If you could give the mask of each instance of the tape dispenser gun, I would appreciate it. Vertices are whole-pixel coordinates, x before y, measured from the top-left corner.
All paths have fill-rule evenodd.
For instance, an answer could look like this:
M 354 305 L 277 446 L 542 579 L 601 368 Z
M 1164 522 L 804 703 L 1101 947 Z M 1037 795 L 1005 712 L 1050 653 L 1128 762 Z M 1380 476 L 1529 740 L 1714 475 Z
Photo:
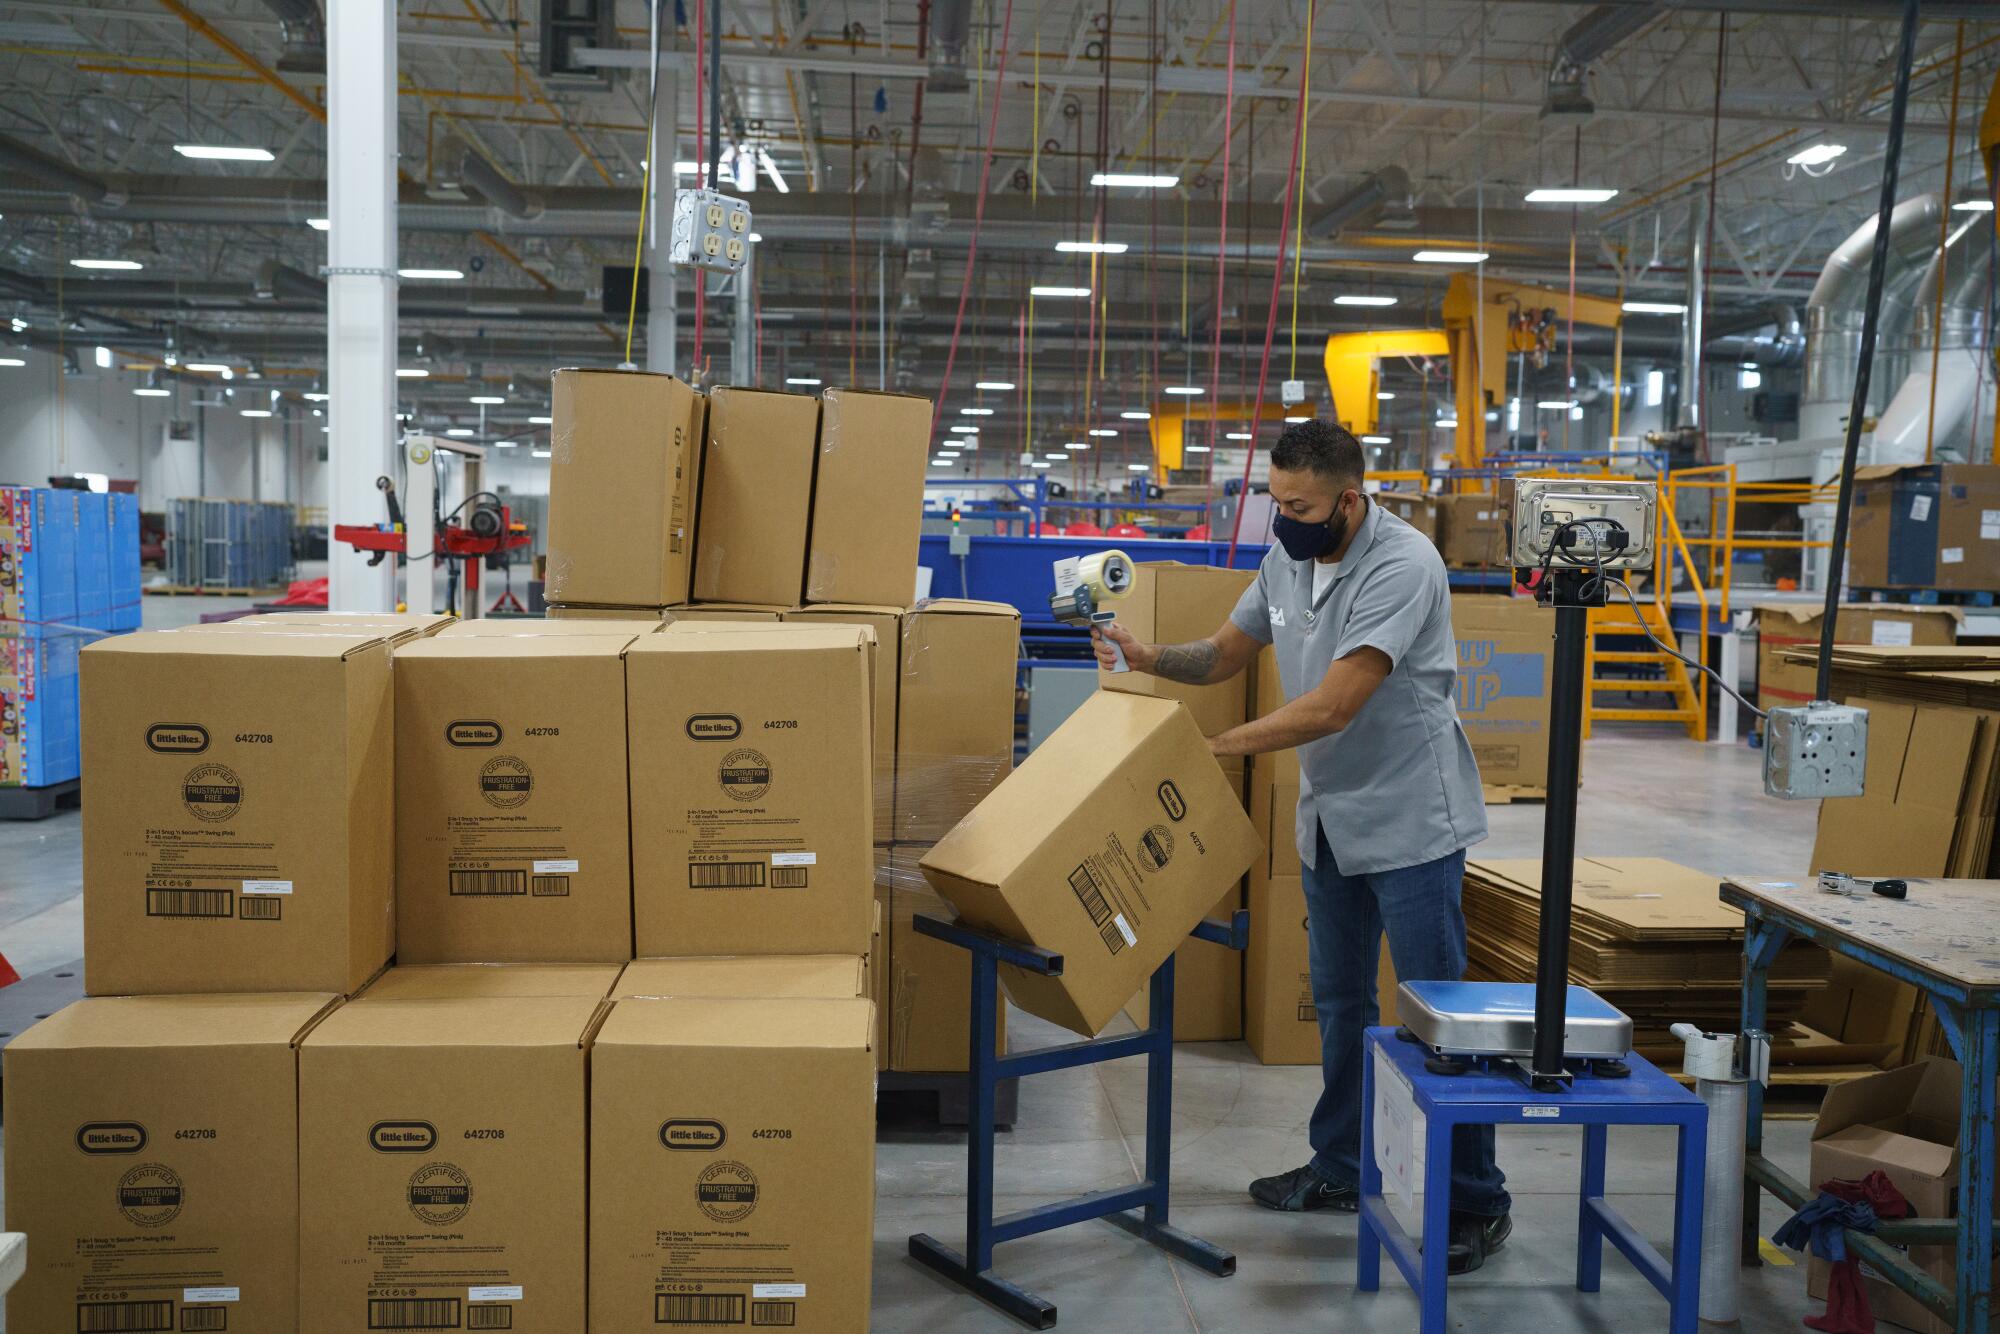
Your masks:
M 1116 619 L 1113 611 L 1101 609 L 1102 604 L 1123 598 L 1131 592 L 1135 582 L 1133 562 L 1121 551 L 1111 550 L 1086 556 L 1066 558 L 1054 562 L 1055 592 L 1051 595 L 1050 610 L 1053 618 L 1063 623 L 1081 627 L 1103 626 Z M 1127 672 L 1129 668 L 1118 645 L 1108 639 L 1116 659 L 1112 672 Z

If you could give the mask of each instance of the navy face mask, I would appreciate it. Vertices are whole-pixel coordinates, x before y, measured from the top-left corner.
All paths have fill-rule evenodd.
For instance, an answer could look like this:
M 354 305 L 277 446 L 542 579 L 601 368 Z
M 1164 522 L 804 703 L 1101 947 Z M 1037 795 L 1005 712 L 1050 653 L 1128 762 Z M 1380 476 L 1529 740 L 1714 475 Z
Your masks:
M 1327 521 L 1316 523 L 1303 522 L 1281 513 L 1273 518 L 1273 533 L 1291 559 L 1298 561 L 1309 561 L 1337 548 L 1347 535 L 1348 523 L 1345 513 L 1337 503 L 1334 511 Z

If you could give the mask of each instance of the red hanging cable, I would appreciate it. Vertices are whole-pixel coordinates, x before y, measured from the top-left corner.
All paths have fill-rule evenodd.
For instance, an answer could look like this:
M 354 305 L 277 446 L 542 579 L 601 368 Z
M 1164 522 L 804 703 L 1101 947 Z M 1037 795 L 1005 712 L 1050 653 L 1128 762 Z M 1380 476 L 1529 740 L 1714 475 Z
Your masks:
M 931 437 L 934 446 L 955 363 L 987 201 L 998 114 L 1005 90 L 1005 73 L 1010 37 L 1013 0 L 1007 0 L 1000 41 L 1000 51 L 984 148 L 979 193 L 975 207 L 975 215 L 946 364 L 934 409 Z
M 1214 451 L 1218 442 L 1220 370 L 1229 195 L 1236 43 L 1236 2 L 1232 0 L 1229 6 L 1224 140 L 1222 147 L 1222 173 L 1217 258 L 1216 293 L 1212 314 L 1213 334 L 1211 379 L 1209 389 L 1209 439 L 1210 451 L 1205 470 L 1207 481 L 1205 504 L 1212 502 L 1214 487 Z M 1183 416 L 1182 426 L 1183 450 L 1186 442 L 1186 420 Z M 1272 315 L 1275 319 L 1275 295 Z M 1254 439 L 1250 453 L 1254 455 Z
M 695 73 L 694 93 L 695 117 L 694 139 L 697 185 L 703 184 L 703 164 L 708 160 L 703 146 L 704 119 L 703 114 L 703 17 L 706 6 L 697 1 L 695 5 L 694 63 Z M 701 371 L 705 305 L 705 283 L 699 266 L 693 268 L 694 284 L 694 327 L 688 379 L 693 383 Z
M 1244 510 L 1243 500 L 1248 496 L 1257 442 L 1254 437 L 1260 425 L 1272 349 L 1275 336 L 1290 228 L 1280 226 L 1270 299 L 1267 308 L 1267 322 L 1251 422 L 1252 439 L 1246 452 L 1242 489 L 1232 524 L 1230 543 L 1224 568 L 1233 568 Z M 1290 219 L 1295 201 L 1305 116 L 1295 116 L 1294 140 L 1281 219 Z M 1305 105 L 1309 67 L 1302 61 L 1299 90 L 1300 107 Z

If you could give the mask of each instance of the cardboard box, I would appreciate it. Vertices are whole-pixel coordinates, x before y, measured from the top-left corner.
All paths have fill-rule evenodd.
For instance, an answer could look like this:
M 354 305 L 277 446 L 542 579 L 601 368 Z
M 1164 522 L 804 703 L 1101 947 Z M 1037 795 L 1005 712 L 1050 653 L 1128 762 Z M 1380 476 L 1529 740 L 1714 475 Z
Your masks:
M 820 403 L 818 450 L 804 596 L 806 602 L 874 603 L 906 607 L 915 599 L 924 481 L 934 410 L 931 399 L 837 387 L 824 390 Z
M 1205 639 L 1227 622 L 1243 592 L 1256 579 L 1256 571 L 1185 565 L 1174 562 L 1137 563 L 1133 589 L 1126 598 L 1107 604 L 1124 628 L 1142 642 L 1169 645 Z M 1215 685 L 1193 686 L 1138 672 L 1113 673 L 1099 669 L 1099 687 L 1180 700 L 1186 704 L 1204 735 L 1214 735 L 1245 721 L 1249 684 L 1245 673 Z M 1227 757 L 1219 763 L 1239 784 L 1247 764 L 1243 757 Z
M 1261 718 L 1281 707 L 1286 701 L 1275 653 L 1269 645 L 1258 652 L 1250 673 L 1248 718 Z M 1250 783 L 1263 786 L 1286 785 L 1296 788 L 1301 784 L 1298 754 L 1294 748 L 1280 751 L 1263 753 L 1251 757 Z
M 906 615 L 902 622 L 897 733 L 895 841 L 928 844 L 945 836 L 1012 769 L 1020 613 L 1007 604 L 938 598 L 924 603 Z
M 636 942 L 638 955 L 867 953 L 872 909 L 872 830 L 869 658 L 873 636 L 867 628 L 841 625 L 713 629 L 680 623 L 633 643 L 626 655 Z
M 27 1269 L 6 1300 L 7 1328 L 21 1331 L 144 1330 L 290 1330 L 298 1305 L 297 1040 L 336 999 L 327 993 L 95 998 L 73 1003 L 14 1038 L 4 1053 L 8 1153 L 5 1159 L 5 1227 L 28 1235 Z
M 901 611 L 895 607 L 828 603 L 784 612 L 783 622 L 810 625 L 825 623 L 866 625 L 874 631 L 877 645 L 872 659 L 873 837 L 878 846 L 894 840 L 894 806 Z
M 1253 825 L 1265 846 L 1264 854 L 1252 865 L 1251 879 L 1297 877 L 1302 874 L 1302 863 L 1297 850 L 1297 814 L 1300 801 L 1300 787 L 1295 783 L 1274 786 L 1258 785 L 1252 789 L 1249 812 Z
M 622 965 L 603 963 L 451 963 L 414 965 L 400 964 L 384 971 L 362 994 L 368 1000 L 394 1000 L 568 997 L 602 999 L 608 996 L 622 972 Z
M 1918 1218 L 1956 1217 L 1962 1070 L 1956 1061 L 1934 1056 L 1908 1066 L 1827 1088 L 1812 1134 L 1808 1180 L 1813 1185 L 1834 1178 L 1858 1180 L 1873 1171 L 1882 1171 L 1910 1202 Z M 1863 1264 L 1863 1283 L 1876 1316 L 1927 1334 L 1949 1334 L 1952 1328 Z M 1909 1258 L 1951 1292 L 1955 1284 L 1954 1253 L 1941 1246 L 1909 1247 Z M 1824 1260 L 1808 1258 L 1808 1294 L 1825 1298 L 1830 1267 Z
M 1818 650 L 1823 620 L 1818 604 L 1768 603 L 1757 605 L 1758 655 L 1758 698 L 1762 707 L 1808 703 L 1815 686 L 1816 668 L 1784 661 L 1785 650 L 1803 646 Z M 1850 604 L 1841 606 L 1836 621 L 1836 643 L 1900 646 L 1919 645 L 1948 645 L 1956 643 L 1962 612 L 1955 607 Z
M 552 374 L 552 414 L 545 597 L 551 602 L 656 607 L 688 600 L 696 540 L 695 508 L 701 488 L 704 399 L 691 386 L 669 375 L 629 371 L 565 368 Z
M 792 606 L 800 601 L 813 488 L 819 403 L 814 397 L 724 386 L 710 392 L 693 600 Z
M 1554 617 L 1527 598 L 1472 594 L 1453 594 L 1451 612 L 1457 647 L 1456 703 L 1458 715 L 1473 750 L 1484 787 L 1506 789 L 1514 795 L 1539 795 L 1546 792 L 1550 686 L 1553 668 Z
M 2000 465 L 1929 463 L 1856 468 L 1849 539 L 1847 582 L 1853 588 L 1935 588 L 1965 591 L 2000 591 Z
M 1942 876 L 1948 874 L 1963 793 L 1978 738 L 1977 716 L 1951 709 L 1871 699 L 1869 709 L 1869 744 L 1865 762 L 1863 795 L 1822 800 L 1810 870 L 1814 873 L 1829 869 L 1870 876 Z
M 395 821 L 398 959 L 406 963 L 522 961 L 622 961 L 633 957 L 630 832 L 627 810 L 624 651 L 638 636 L 629 628 L 616 634 L 440 638 L 410 646 L 398 654 L 396 767 L 404 786 Z
M 1309 970 L 1309 934 L 1300 876 L 1249 881 L 1248 904 L 1251 914 L 1250 943 L 1244 957 L 1244 1035 L 1253 1053 L 1265 1065 L 1316 1065 L 1321 1063 L 1321 1041 Z M 1375 997 L 1379 1023 L 1392 1026 L 1399 1022 L 1397 1003 L 1398 981 L 1385 935 L 1379 944 Z
M 673 620 L 668 605 L 625 607 L 583 603 L 552 603 L 547 606 L 547 619 L 556 621 L 577 620 L 618 620 L 663 623 Z
M 893 976 L 892 968 L 893 889 L 885 871 L 891 850 L 877 845 L 875 852 L 874 919 L 868 970 L 869 994 L 875 1005 L 874 1047 L 878 1072 L 888 1068 L 890 1051 L 890 999 Z
M 266 633 L 205 635 L 137 632 L 99 641 L 81 653 L 86 803 L 84 826 L 86 988 L 94 995 L 305 988 L 351 994 L 386 963 L 394 949 L 393 842 L 395 799 L 390 645 L 376 635 Z
M 1489 493 L 1476 493 L 1434 497 L 1438 529 L 1436 537 L 1446 565 L 1457 568 L 1507 566 L 1509 559 L 1509 511 L 1499 497 Z
M 913 920 L 918 914 L 956 920 L 958 912 L 929 886 L 917 866 L 927 847 L 899 844 L 890 851 L 893 894 L 890 940 L 890 965 L 894 975 L 886 989 L 889 1069 L 919 1072 L 957 1072 L 968 1068 L 970 1009 L 971 961 L 968 951 L 916 932 Z M 995 1005 L 996 1055 L 1006 1051 L 1006 1005 L 1003 998 Z
M 623 1000 L 680 997 L 792 998 L 801 997 L 844 999 L 869 995 L 866 957 L 841 954 L 814 955 L 742 955 L 668 959 L 640 959 L 626 965 L 616 985 L 615 999 Z
M 408 1000 L 363 998 L 337 1012 L 306 1037 L 299 1050 L 300 1320 L 302 1334 L 343 1334 L 362 1329 L 502 1329 L 571 1334 L 585 1324 L 586 1046 L 604 1003 L 588 997 L 484 997 Z
M 426 612 L 277 611 L 250 615 L 216 625 L 209 628 L 304 630 L 318 632 L 367 632 L 379 635 L 399 645 L 411 639 L 429 636 L 464 623 L 452 615 Z
M 1426 495 L 1394 491 L 1380 491 L 1373 498 L 1383 509 L 1409 525 L 1436 543 L 1439 536 L 1439 508 L 1437 499 Z
M 1173 701 L 1103 690 L 1088 700 L 948 835 L 919 860 L 923 875 L 970 923 L 1065 955 L 1065 973 L 1049 978 L 1004 965 L 1001 972 L 1010 996 L 1021 1008 L 1086 1036 L 1097 1034 L 1254 860 L 1263 846 L 1185 705 Z
M 872 1003 L 865 999 L 684 998 L 620 1001 L 596 1038 L 591 1068 L 590 1329 L 601 1334 L 688 1324 L 858 1331 L 868 1328 L 873 1242 L 875 1107 Z
M 665 623 L 619 615 L 595 614 L 588 616 L 486 618 L 458 621 L 438 633 L 438 639 L 492 638 L 509 639 L 616 635 L 629 638 L 663 629 Z M 601 613 L 603 609 L 593 609 L 593 613 Z
M 1243 1038 L 1243 953 L 1209 941 L 1189 939 L 1175 951 L 1174 1037 L 1176 1041 L 1231 1041 Z M 1125 1015 L 1143 1030 L 1150 1022 L 1150 980 L 1124 1006 Z M 1234 911 L 1244 906 L 1244 888 L 1239 882 L 1205 915 L 1212 920 L 1227 921 Z
M 707 622 L 728 623 L 735 622 L 767 624 L 780 622 L 788 607 L 779 605 L 765 605 L 742 603 L 707 603 L 672 607 L 667 611 L 672 622 Z

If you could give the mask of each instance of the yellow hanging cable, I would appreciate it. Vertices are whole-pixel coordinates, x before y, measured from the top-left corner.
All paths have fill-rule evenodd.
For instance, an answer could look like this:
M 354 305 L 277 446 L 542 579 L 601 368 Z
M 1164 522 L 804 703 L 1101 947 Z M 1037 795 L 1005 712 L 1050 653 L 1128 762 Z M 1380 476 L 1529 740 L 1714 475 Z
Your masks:
M 1303 228 L 1303 214 L 1305 206 L 1306 143 L 1309 126 L 1311 58 L 1314 20 L 1316 15 L 1316 0 L 1309 0 L 1304 57 L 1305 61 L 1304 94 L 1299 108 L 1300 128 L 1299 177 L 1296 190 L 1297 206 L 1293 252 L 1292 296 L 1290 319 L 1290 353 L 1288 379 L 1296 379 L 1297 332 Z
M 632 360 L 631 353 L 636 314 L 637 293 L 639 285 L 645 232 L 647 202 L 650 194 L 651 164 L 655 156 L 652 124 L 657 115 L 649 119 L 638 226 L 635 235 L 634 258 L 631 273 L 627 328 L 625 333 L 623 362 L 630 364 Z

